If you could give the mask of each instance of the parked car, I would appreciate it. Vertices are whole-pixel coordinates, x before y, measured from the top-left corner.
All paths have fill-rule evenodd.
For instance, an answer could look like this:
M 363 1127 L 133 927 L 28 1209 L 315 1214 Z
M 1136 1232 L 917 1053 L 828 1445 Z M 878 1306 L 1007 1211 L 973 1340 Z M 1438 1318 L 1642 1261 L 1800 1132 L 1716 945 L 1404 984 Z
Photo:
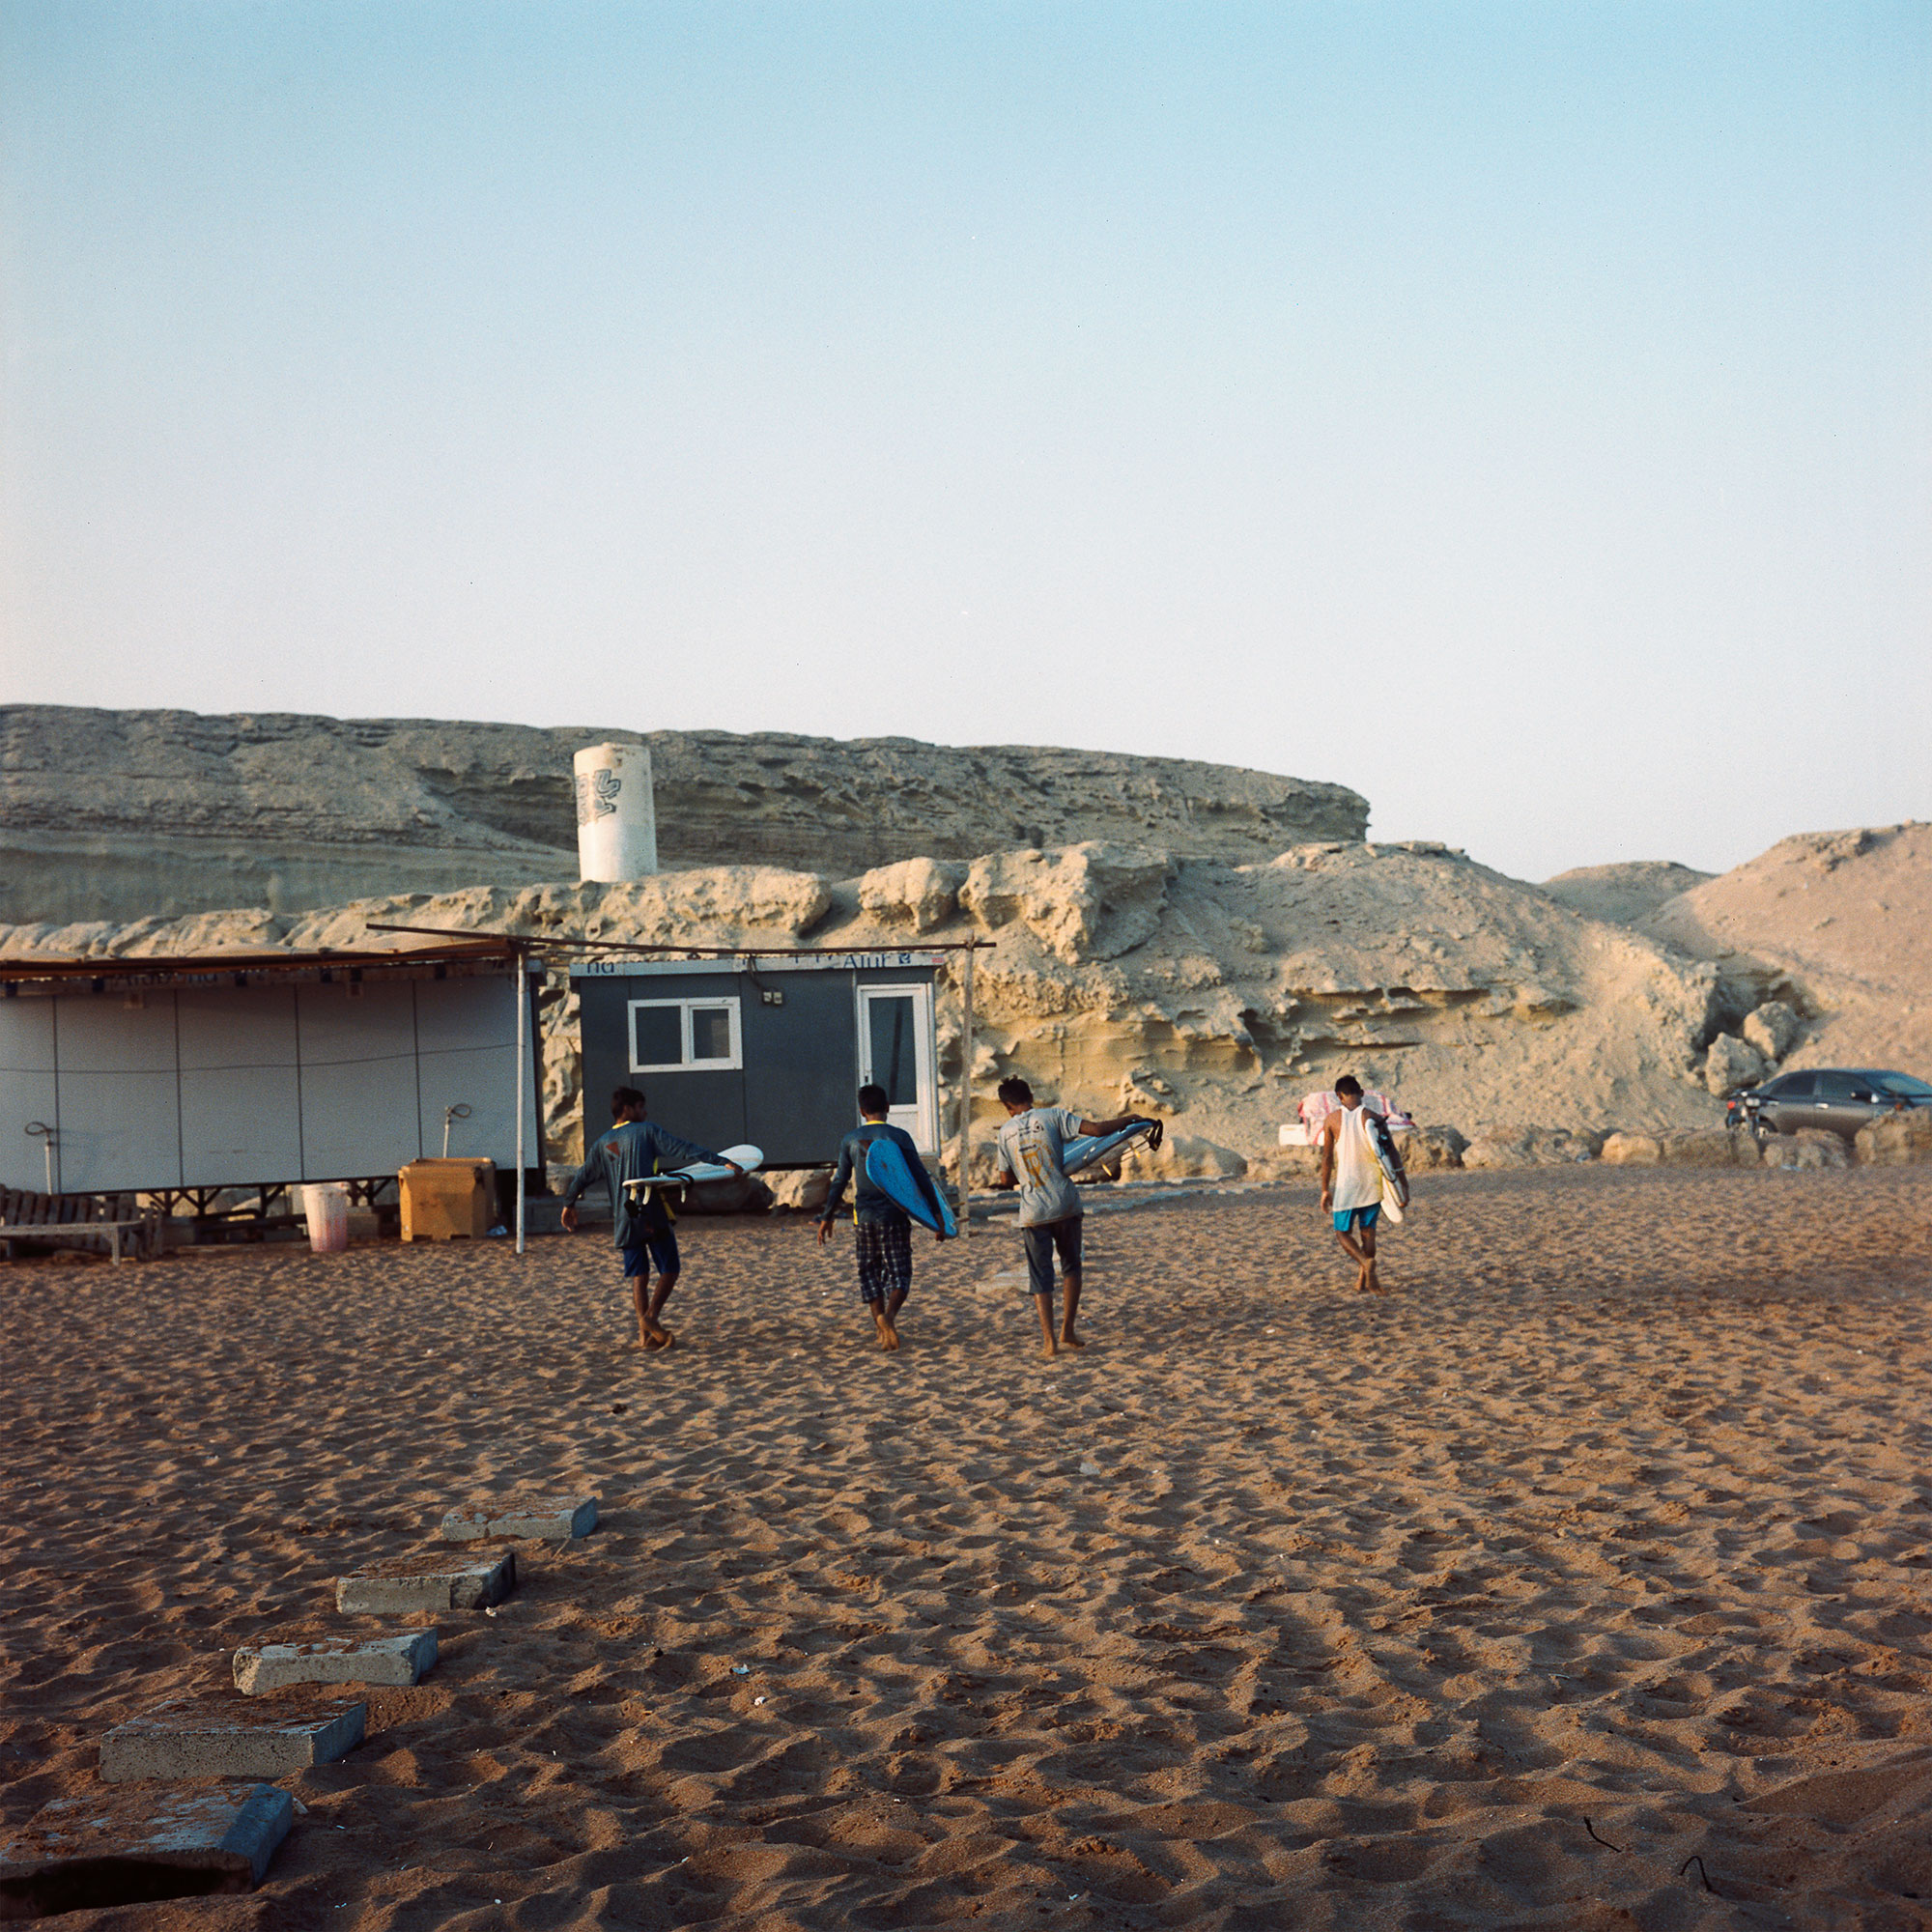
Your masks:
M 1932 1084 L 1896 1070 L 1815 1068 L 1788 1072 L 1732 1097 L 1727 1106 L 1727 1126 L 1748 1129 L 1761 1137 L 1773 1133 L 1793 1133 L 1804 1127 L 1827 1129 L 1850 1138 L 1870 1121 L 1908 1108 L 1932 1108 Z

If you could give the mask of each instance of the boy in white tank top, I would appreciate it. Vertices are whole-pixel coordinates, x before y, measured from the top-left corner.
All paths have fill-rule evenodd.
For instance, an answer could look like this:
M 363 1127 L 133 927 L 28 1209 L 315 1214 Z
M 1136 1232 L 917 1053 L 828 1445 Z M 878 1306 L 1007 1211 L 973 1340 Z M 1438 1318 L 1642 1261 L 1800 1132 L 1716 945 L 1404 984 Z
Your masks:
M 1323 1118 L 1320 1131 L 1320 1171 L 1321 1210 L 1332 1215 L 1337 1242 L 1357 1264 L 1357 1292 L 1383 1293 L 1376 1268 L 1376 1227 L 1380 1211 L 1383 1179 L 1362 1107 L 1362 1088 L 1352 1075 L 1346 1074 L 1337 1080 L 1334 1091 L 1343 1105 Z

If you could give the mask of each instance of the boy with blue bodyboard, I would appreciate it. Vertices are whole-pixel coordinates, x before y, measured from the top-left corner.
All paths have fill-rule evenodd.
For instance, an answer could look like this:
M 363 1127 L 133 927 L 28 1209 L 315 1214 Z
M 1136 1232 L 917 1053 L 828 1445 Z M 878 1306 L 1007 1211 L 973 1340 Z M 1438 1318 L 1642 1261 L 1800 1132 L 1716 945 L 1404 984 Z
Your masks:
M 858 1098 L 863 1124 L 846 1135 L 840 1145 L 832 1186 L 818 1223 L 817 1241 L 826 1242 L 849 1182 L 852 1186 L 860 1296 L 873 1317 L 880 1349 L 890 1351 L 900 1347 L 895 1320 L 908 1294 L 912 1276 L 911 1229 L 914 1213 L 943 1242 L 952 1226 L 952 1216 L 926 1171 L 912 1137 L 888 1122 L 889 1096 L 883 1088 L 870 1083 L 860 1089 Z

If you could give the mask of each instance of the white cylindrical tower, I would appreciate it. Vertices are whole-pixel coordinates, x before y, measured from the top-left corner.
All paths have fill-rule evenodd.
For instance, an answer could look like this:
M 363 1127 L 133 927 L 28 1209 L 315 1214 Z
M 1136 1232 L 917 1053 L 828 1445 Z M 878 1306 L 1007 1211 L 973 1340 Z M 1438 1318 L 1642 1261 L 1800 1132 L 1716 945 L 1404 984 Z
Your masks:
M 658 870 L 652 764 L 649 749 L 642 744 L 601 744 L 576 753 L 574 769 L 581 880 L 617 883 L 648 876 Z

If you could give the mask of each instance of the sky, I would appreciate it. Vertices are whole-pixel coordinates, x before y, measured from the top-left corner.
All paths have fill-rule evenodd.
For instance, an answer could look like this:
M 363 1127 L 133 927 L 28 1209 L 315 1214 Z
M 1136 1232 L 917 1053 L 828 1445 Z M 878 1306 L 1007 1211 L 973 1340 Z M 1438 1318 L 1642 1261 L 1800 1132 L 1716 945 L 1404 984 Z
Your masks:
M 948 4 L 812 5 L 0 0 L 0 701 L 1056 744 L 1223 762 L 1351 785 L 1372 802 L 1372 837 L 1439 838 L 1519 877 L 1637 858 L 1727 868 L 1791 833 L 1932 814 L 1932 11 L 1919 0 L 1639 4 Z

